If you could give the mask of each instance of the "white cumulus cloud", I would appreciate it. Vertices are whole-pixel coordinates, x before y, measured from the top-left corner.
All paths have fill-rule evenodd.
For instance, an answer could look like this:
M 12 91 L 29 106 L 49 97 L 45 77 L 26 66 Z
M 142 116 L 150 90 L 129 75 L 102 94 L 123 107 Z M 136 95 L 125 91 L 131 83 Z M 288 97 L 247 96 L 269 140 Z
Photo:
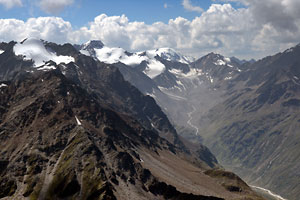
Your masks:
M 40 8 L 47 13 L 52 14 L 57 14 L 61 12 L 64 8 L 73 4 L 74 2 L 74 0 L 41 0 L 39 3 Z
M 186 19 L 182 17 L 171 19 L 166 23 L 160 22 L 156 22 L 152 24 L 147 24 L 143 22 L 131 21 L 125 15 L 119 16 L 109 16 L 102 14 L 98 16 L 86 26 L 80 28 L 74 29 L 71 23 L 56 17 L 46 17 L 32 18 L 25 21 L 13 19 L 0 19 L 0 41 L 8 41 L 15 40 L 20 41 L 28 37 L 35 37 L 54 42 L 61 43 L 69 42 L 72 43 L 82 43 L 92 39 L 100 40 L 106 45 L 110 47 L 121 47 L 129 51 L 133 52 L 164 47 L 170 47 L 184 54 L 199 57 L 207 53 L 212 52 L 220 53 L 226 56 L 237 56 L 241 58 L 259 58 L 276 53 L 294 45 L 299 43 L 300 33 L 300 21 L 299 14 L 296 7 L 300 10 L 298 3 L 294 0 L 283 0 L 281 5 L 283 10 L 289 10 L 289 12 L 283 11 L 291 20 L 291 24 L 282 24 L 278 18 L 273 19 L 264 14 L 266 16 L 257 17 L 255 3 L 241 8 L 235 8 L 228 4 L 213 4 L 199 16 L 191 20 Z M 279 4 L 274 0 L 265 0 L 270 3 Z M 280 13 L 271 13 L 268 15 L 280 15 Z M 287 20 L 283 16 L 282 20 Z M 254 0 L 248 2 L 254 2 Z
M 300 18 L 300 11 L 299 13 L 300 5 L 300 0 L 263 0 L 265 1 L 257 0 L 219 0 L 225 2 L 238 2 L 243 4 L 249 8 L 249 10 L 255 18 L 256 21 L 262 24 L 266 24 L 268 23 L 274 27 L 274 28 L 278 29 L 294 31 L 299 28 L 297 24 Z
M 103 14 L 95 18 L 96 19 L 81 31 L 89 35 L 93 39 L 99 39 L 109 46 L 118 47 L 119 46 L 131 51 L 141 51 L 147 49 L 151 49 L 163 47 L 170 47 L 187 54 L 192 54 L 197 57 L 211 51 L 217 51 L 221 53 L 225 53 L 236 54 L 240 48 L 244 48 L 243 52 L 245 55 L 250 53 L 252 44 L 251 42 L 259 32 L 256 29 L 256 25 L 253 21 L 249 12 L 247 9 L 235 9 L 229 4 L 220 5 L 214 4 L 205 12 L 203 12 L 201 16 L 191 20 L 180 17 L 171 20 L 167 23 L 157 22 L 149 25 L 142 22 L 130 22 L 126 16 L 108 16 Z
M 5 8 L 9 9 L 13 7 L 18 7 L 22 6 L 22 1 L 20 0 L 0 0 L 0 4 L 2 4 Z
M 182 4 L 185 10 L 186 9 L 188 11 L 203 12 L 203 9 L 201 7 L 197 6 L 193 6 L 191 2 L 189 1 L 191 0 L 183 0 L 182 3 Z
M 70 23 L 65 21 L 61 18 L 53 17 L 41 17 L 37 18 L 30 18 L 25 22 L 21 20 L 13 19 L 0 19 L 0 41 L 9 41 L 13 40 L 16 41 L 20 41 L 24 39 L 29 37 L 33 37 L 40 38 L 46 40 L 60 43 L 69 42 L 69 38 L 74 32 Z

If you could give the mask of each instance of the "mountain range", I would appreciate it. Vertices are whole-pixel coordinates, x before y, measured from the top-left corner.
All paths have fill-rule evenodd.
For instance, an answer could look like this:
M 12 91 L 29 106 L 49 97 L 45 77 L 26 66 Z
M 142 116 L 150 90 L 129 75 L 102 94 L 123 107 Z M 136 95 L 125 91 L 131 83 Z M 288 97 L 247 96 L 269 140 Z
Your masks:
M 145 94 L 153 97 L 167 115 L 179 134 L 196 145 L 205 144 L 211 149 L 223 166 L 237 173 L 251 184 L 267 188 L 277 192 L 288 199 L 297 199 L 300 190 L 298 169 L 300 164 L 299 157 L 299 122 L 298 109 L 300 104 L 299 89 L 299 80 L 300 46 L 298 45 L 278 54 L 266 57 L 257 61 L 253 60 L 240 60 L 235 57 L 228 58 L 218 54 L 210 53 L 196 60 L 182 55 L 169 48 L 165 48 L 135 53 L 130 53 L 120 48 L 106 48 L 100 41 L 93 41 L 77 47 L 78 50 L 102 62 L 112 64 L 118 68 L 126 80 L 136 87 Z M 89 48 L 91 43 L 101 43 L 97 48 Z
M 209 200 L 228 199 L 262 199 L 243 180 L 233 173 L 225 170 L 206 146 L 192 140 L 183 139 L 185 130 L 179 135 L 173 124 L 180 118 L 173 118 L 171 122 L 164 111 L 177 112 L 185 108 L 172 111 L 170 103 L 181 105 L 180 96 L 190 88 L 200 87 L 203 92 L 207 91 L 216 96 L 221 94 L 214 87 L 221 87 L 209 70 L 205 71 L 196 67 L 190 68 L 194 62 L 191 58 L 179 55 L 174 50 L 164 49 L 138 53 L 130 53 L 119 48 L 107 48 L 99 41 L 92 41 L 83 45 L 57 44 L 32 38 L 19 42 L 0 43 L 0 198 L 7 199 L 205 199 Z M 229 75 L 236 76 L 240 75 L 240 67 L 234 62 L 219 55 L 214 65 L 226 68 L 226 78 L 220 80 L 226 81 Z M 192 113 L 187 109 L 182 115 L 190 118 L 190 128 L 193 132 Z M 155 101 L 165 103 L 162 110 Z M 219 100 L 208 105 L 214 106 Z M 212 87 L 202 87 L 204 83 Z

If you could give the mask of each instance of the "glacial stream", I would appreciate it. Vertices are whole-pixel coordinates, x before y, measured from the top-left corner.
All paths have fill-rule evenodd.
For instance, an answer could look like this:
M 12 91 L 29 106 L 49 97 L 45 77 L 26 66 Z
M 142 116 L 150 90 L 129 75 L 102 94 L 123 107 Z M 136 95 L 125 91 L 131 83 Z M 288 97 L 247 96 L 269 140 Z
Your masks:
M 188 126 L 189 125 L 194 129 L 195 129 L 196 132 L 195 135 L 198 135 L 199 130 L 197 126 L 196 128 L 195 124 L 194 126 L 191 121 L 192 121 L 193 117 L 192 116 L 196 110 L 196 109 L 193 105 L 192 108 L 193 106 L 193 111 L 189 112 L 188 114 L 189 120 L 187 122 Z
M 259 187 L 251 185 L 249 186 L 256 192 L 265 198 L 269 200 L 288 200 L 284 198 L 279 195 L 275 194 L 271 191 L 264 188 Z

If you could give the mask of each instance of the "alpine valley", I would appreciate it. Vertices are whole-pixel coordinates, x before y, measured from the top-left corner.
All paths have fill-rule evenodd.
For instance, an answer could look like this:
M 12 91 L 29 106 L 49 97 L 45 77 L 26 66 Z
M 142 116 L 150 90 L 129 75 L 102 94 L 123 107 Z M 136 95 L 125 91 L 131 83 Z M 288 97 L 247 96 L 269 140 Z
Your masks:
M 181 55 L 170 48 L 165 48 L 134 53 L 118 48 L 107 47 L 100 41 L 91 41 L 83 45 L 57 44 L 33 38 L 28 38 L 21 42 L 0 43 L 0 199 L 138 199 L 196 199 L 203 200 L 233 199 L 265 200 L 247 184 L 263 187 L 290 199 L 296 199 L 300 194 L 299 170 L 300 166 L 300 142 L 299 128 L 300 118 L 298 110 L 300 105 L 300 45 L 281 53 L 256 61 L 246 61 L 211 53 L 197 60 Z
M 161 107 L 177 130 L 178 134 L 196 145 L 206 144 L 223 166 L 239 175 L 250 184 L 269 189 L 288 199 L 297 199 L 300 195 L 300 184 L 299 180 L 300 156 L 300 118 L 299 114 L 300 96 L 300 44 L 275 55 L 267 57 L 257 61 L 253 60 L 240 60 L 235 57 L 228 58 L 218 54 L 210 53 L 196 60 L 182 55 L 169 48 L 164 48 L 135 53 L 130 53 L 123 49 L 106 47 L 99 41 L 91 41 L 76 48 L 82 53 L 106 63 L 113 64 L 119 69 L 125 79 L 145 94 L 152 96 Z

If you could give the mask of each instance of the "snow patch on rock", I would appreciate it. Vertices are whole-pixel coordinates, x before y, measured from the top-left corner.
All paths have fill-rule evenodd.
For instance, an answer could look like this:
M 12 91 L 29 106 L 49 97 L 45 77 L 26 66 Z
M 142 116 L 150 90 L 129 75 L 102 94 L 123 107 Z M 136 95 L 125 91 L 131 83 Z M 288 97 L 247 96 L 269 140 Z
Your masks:
M 5 87 L 7 87 L 9 85 L 2 83 L 0 84 L 0 88 Z
M 179 70 L 174 68 L 168 71 L 173 74 L 177 77 L 187 78 L 194 79 L 192 78 L 197 78 L 202 75 L 204 75 L 204 74 L 201 69 L 191 68 L 190 68 L 189 72 L 185 73 L 181 70 Z
M 82 124 L 78 118 L 77 117 L 76 115 L 75 117 L 77 124 L 77 125 L 81 126 Z
M 231 59 L 229 58 L 224 58 L 224 61 L 227 62 L 231 62 Z
M 218 60 L 213 64 L 218 65 L 226 65 L 226 62 L 223 60 L 219 60 L 221 59 Z
M 91 56 L 89 52 L 90 51 L 84 50 L 80 50 L 80 53 L 87 56 Z
M 162 73 L 163 73 L 166 68 L 165 65 L 158 61 L 153 59 L 154 60 L 149 60 L 148 63 L 147 68 L 143 71 L 146 75 L 152 79 L 156 77 Z
M 56 69 L 56 67 L 48 63 L 48 64 L 40 66 L 41 67 L 37 67 L 37 70 L 43 71 L 47 71 L 51 70 Z

